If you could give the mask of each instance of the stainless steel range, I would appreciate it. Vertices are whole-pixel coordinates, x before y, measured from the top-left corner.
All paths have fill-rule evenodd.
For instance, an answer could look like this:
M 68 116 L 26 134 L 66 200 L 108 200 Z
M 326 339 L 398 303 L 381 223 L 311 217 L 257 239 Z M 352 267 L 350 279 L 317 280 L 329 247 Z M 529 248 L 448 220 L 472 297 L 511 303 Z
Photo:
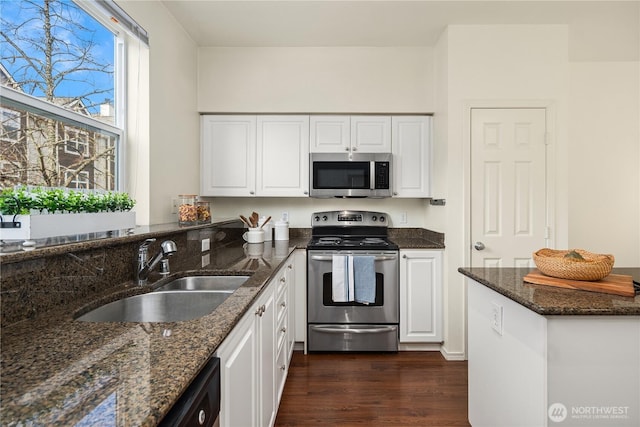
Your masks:
M 340 211 L 319 212 L 312 215 L 312 237 L 307 247 L 308 279 L 307 283 L 308 351 L 398 351 L 399 298 L 399 248 L 388 239 L 388 215 L 380 212 L 352 211 Z

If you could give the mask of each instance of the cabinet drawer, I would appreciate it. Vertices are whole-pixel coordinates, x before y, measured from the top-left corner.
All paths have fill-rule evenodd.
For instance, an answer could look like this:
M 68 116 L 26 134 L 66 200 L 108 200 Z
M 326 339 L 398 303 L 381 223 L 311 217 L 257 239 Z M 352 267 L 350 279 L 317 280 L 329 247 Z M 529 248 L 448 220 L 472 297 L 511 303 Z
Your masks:
M 276 308 L 277 312 L 277 321 L 280 322 L 284 316 L 286 316 L 288 309 L 289 302 L 288 299 L 288 293 L 286 292 L 282 292 L 278 297 L 276 304 L 277 304 Z
M 288 325 L 288 316 L 286 312 L 285 315 L 278 321 L 276 331 L 275 330 L 276 336 L 277 348 L 279 352 L 287 341 Z
M 276 385 L 278 392 L 278 397 L 277 401 L 279 402 L 283 391 L 287 376 L 288 372 L 288 352 L 283 348 L 279 350 L 276 360 L 276 370 L 275 375 L 276 381 Z

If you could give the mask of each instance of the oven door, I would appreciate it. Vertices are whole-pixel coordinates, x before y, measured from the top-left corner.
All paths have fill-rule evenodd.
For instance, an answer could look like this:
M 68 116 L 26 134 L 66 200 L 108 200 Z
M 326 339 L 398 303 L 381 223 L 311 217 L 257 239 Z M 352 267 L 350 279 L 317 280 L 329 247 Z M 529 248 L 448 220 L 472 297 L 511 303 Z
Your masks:
M 399 320 L 399 284 L 398 251 L 334 251 L 308 250 L 308 323 L 338 324 L 397 324 Z M 369 305 L 356 302 L 334 302 L 332 291 L 332 263 L 334 254 L 358 256 L 366 255 L 374 257 L 375 282 L 375 301 Z

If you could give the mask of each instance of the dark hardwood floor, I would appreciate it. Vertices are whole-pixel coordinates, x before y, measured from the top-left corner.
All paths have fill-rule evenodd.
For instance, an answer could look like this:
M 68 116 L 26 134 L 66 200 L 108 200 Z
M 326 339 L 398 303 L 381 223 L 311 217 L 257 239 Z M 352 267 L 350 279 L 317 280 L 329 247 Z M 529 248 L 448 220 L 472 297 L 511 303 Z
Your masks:
M 292 361 L 276 420 L 275 426 L 306 426 L 311 425 L 334 426 L 366 425 L 373 426 L 469 426 L 467 419 L 467 361 L 446 361 L 439 352 L 400 352 L 396 354 L 362 353 L 304 354 L 296 350 Z

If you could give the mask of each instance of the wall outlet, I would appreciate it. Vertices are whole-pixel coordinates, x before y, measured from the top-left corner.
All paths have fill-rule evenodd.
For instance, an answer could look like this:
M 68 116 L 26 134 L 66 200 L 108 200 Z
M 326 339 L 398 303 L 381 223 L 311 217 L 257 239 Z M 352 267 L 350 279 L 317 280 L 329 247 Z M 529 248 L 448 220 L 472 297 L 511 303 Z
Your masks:
M 499 335 L 503 336 L 503 306 L 499 305 L 495 303 L 492 303 L 491 310 L 491 316 L 490 320 L 492 329 L 494 329 Z
M 399 223 L 402 224 L 406 224 L 407 222 L 407 213 L 405 212 L 401 212 L 400 215 L 400 219 Z
M 178 214 L 178 206 L 179 202 L 178 199 L 174 198 L 172 198 L 171 201 L 171 214 Z
M 210 255 L 208 254 L 201 256 L 201 266 L 202 268 L 207 267 L 210 263 Z
M 201 241 L 201 252 L 205 252 L 210 250 L 210 239 L 208 238 L 206 238 Z
M 283 212 L 282 215 L 282 220 L 286 221 L 287 223 L 289 220 L 289 213 L 287 212 Z

